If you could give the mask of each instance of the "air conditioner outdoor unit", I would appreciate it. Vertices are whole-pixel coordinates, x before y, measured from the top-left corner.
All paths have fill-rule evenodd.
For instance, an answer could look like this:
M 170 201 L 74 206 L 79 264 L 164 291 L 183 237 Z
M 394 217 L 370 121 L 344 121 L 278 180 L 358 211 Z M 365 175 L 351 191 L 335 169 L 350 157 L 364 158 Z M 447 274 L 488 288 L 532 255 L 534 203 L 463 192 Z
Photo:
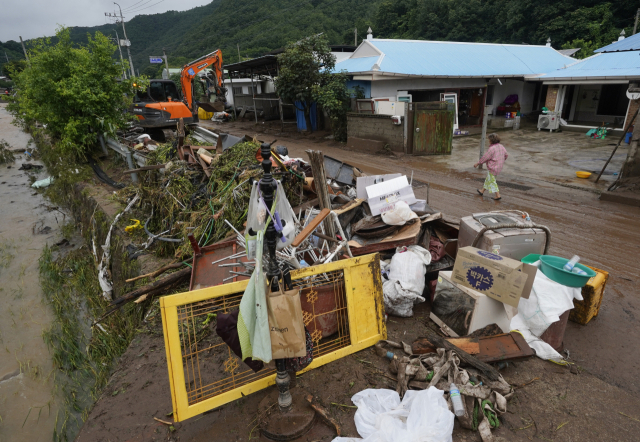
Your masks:
M 539 115 L 538 124 L 538 130 L 550 130 L 550 131 L 558 129 L 560 124 L 560 119 L 557 115 L 551 114 L 543 114 Z

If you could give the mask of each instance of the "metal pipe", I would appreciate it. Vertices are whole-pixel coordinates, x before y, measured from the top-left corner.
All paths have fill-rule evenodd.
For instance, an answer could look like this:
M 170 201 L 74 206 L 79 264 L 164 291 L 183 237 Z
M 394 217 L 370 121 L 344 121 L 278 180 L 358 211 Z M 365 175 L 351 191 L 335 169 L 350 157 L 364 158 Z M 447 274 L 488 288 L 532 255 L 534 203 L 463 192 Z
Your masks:
M 195 126 L 193 129 L 194 132 L 200 136 L 205 139 L 205 141 L 214 145 L 217 144 L 218 140 L 218 135 L 200 126 Z

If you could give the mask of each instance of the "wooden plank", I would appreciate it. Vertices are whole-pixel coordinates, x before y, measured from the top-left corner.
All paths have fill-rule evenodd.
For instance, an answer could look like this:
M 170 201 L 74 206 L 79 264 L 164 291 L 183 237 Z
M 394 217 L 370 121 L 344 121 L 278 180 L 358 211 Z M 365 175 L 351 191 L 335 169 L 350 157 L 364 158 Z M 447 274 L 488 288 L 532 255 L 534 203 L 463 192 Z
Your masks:
M 299 212 L 305 211 L 310 208 L 317 206 L 319 204 L 319 200 L 320 199 L 317 198 L 310 200 L 292 209 L 293 210 L 295 215 L 297 216 L 301 213 Z
M 329 209 L 325 208 L 313 219 L 293 241 L 291 245 L 293 248 L 297 247 L 309 236 L 313 233 L 313 232 L 319 225 L 330 213 Z
M 319 205 L 321 209 L 327 209 L 331 210 L 331 202 L 329 196 L 327 187 L 325 184 L 327 181 L 325 170 L 324 157 L 322 151 L 306 150 L 312 170 L 314 179 L 316 183 L 316 190 L 319 200 Z M 324 223 L 324 229 L 326 234 L 331 237 L 335 237 L 335 228 L 331 219 L 327 219 Z
M 480 353 L 476 356 L 478 360 L 488 363 L 503 361 L 507 361 L 520 360 L 535 355 L 535 351 L 531 349 L 522 336 L 517 331 L 505 334 L 501 334 L 488 337 L 483 337 L 479 339 Z
M 425 331 L 427 339 L 439 348 L 444 348 L 447 350 L 454 350 L 461 360 L 477 369 L 490 380 L 497 381 L 500 376 L 497 370 L 493 367 L 473 356 L 442 338 L 429 328 L 426 328 Z
M 470 354 L 473 355 L 480 353 L 480 349 L 479 338 L 467 337 L 461 338 L 446 338 L 447 341 L 452 344 Z M 411 347 L 414 354 L 420 354 L 435 353 L 437 349 L 427 338 L 419 338 L 413 342 Z

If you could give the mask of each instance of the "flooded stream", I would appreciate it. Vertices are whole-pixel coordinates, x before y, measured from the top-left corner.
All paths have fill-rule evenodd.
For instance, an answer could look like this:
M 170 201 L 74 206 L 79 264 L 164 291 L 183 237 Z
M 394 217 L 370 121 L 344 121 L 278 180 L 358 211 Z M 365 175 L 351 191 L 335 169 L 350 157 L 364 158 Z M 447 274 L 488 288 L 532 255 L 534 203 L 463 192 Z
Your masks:
M 40 286 L 38 260 L 46 243 L 51 245 L 57 240 L 63 221 L 63 213 L 48 209 L 47 201 L 30 187 L 31 183 L 27 172 L 18 170 L 22 163 L 27 163 L 24 154 L 17 154 L 14 164 L 0 165 L 0 306 L 0 419 L 0 442 L 51 441 L 58 409 L 53 394 L 53 384 L 54 372 L 49 351 L 42 337 L 43 330 L 49 329 L 53 316 L 49 307 L 44 302 Z M 25 148 L 31 138 L 11 123 L 11 116 L 5 111 L 5 105 L 0 105 L 0 139 L 9 143 L 12 149 Z M 40 179 L 46 177 L 46 170 L 36 175 Z

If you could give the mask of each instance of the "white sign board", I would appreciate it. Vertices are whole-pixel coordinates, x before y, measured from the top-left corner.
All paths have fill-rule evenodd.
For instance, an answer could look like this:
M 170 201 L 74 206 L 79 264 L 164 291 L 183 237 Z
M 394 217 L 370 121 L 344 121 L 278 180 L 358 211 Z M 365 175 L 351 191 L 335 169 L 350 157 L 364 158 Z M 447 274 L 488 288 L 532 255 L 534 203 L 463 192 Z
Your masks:
M 366 188 L 368 198 L 368 202 L 371 212 L 374 216 L 393 209 L 397 201 L 403 201 L 409 205 L 413 204 L 417 201 L 412 188 L 409 184 L 406 176 L 404 175 L 397 178 L 371 185 Z

